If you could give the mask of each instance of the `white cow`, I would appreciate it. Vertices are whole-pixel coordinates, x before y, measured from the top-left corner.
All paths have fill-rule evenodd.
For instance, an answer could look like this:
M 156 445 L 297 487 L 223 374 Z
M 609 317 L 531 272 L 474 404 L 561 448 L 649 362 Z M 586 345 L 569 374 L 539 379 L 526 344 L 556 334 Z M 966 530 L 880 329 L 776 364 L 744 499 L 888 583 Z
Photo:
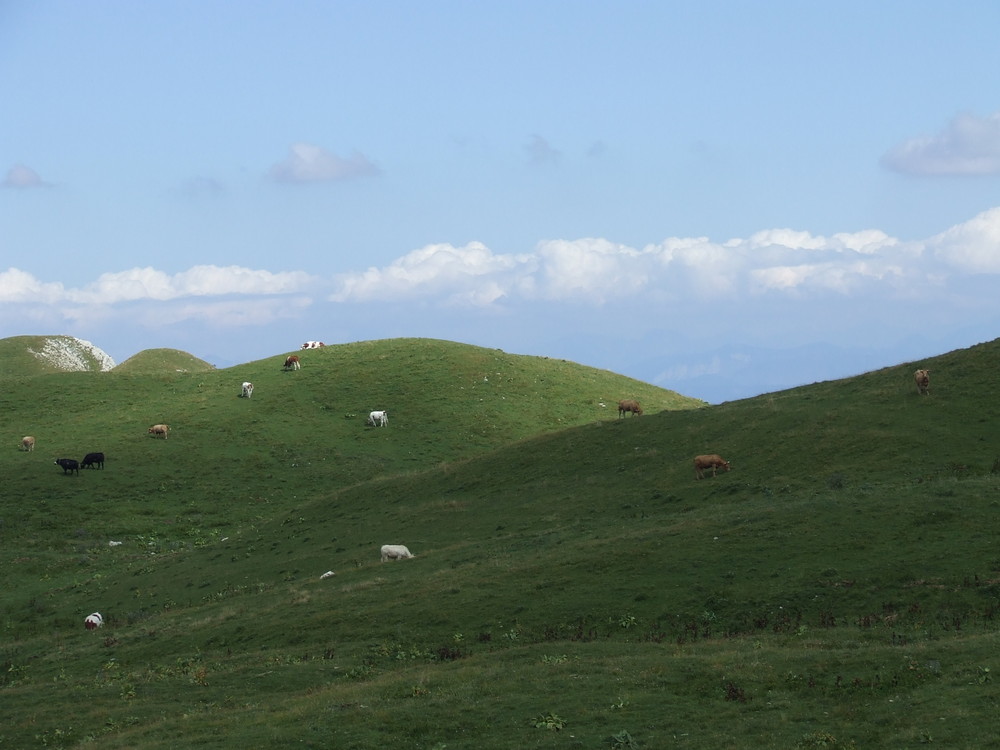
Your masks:
M 249 382 L 243 382 L 242 387 L 241 393 L 241 397 L 250 398 L 252 395 L 254 387 L 252 383 L 248 381 Z
M 381 547 L 381 563 L 390 560 L 407 559 L 415 557 L 405 545 L 390 545 L 388 544 Z
M 383 410 L 370 412 L 367 423 L 373 426 L 387 426 L 388 420 L 387 411 Z
M 318 341 L 307 341 L 302 344 L 301 349 L 315 349 L 320 348 L 325 346 L 324 342 Z

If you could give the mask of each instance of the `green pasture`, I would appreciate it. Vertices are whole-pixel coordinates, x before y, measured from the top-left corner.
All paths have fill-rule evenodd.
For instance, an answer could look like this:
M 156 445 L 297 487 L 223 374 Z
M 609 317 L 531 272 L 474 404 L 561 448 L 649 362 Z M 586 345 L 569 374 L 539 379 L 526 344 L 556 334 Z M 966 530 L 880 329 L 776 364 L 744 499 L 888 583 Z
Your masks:
M 431 340 L 397 339 L 301 351 L 302 371 L 283 372 L 284 354 L 223 370 L 141 366 L 131 371 L 3 375 L 0 513 L 0 563 L 7 579 L 0 596 L 0 747 L 205 748 L 639 748 L 986 747 L 996 743 L 1000 550 L 996 544 L 1000 497 L 1000 411 L 991 391 L 1000 360 L 1000 341 L 867 373 L 711 407 L 663 389 L 572 363 Z M 52 460 L 100 450 L 107 454 L 106 469 L 65 476 Z M 733 471 L 696 482 L 690 459 L 711 451 L 731 460 Z M 382 543 L 407 544 L 414 559 L 380 564 Z M 931 396 L 918 396 L 911 378 L 916 366 L 931 368 Z M 637 398 L 646 414 L 618 420 L 619 398 Z M 93 610 L 104 614 L 105 627 L 87 632 L 82 619 Z M 388 410 L 387 428 L 364 425 L 372 409 Z M 145 434 L 157 421 L 172 425 L 166 441 Z M 38 438 L 34 453 L 17 449 L 24 434 Z M 238 397 L 244 379 L 256 385 L 252 399 Z

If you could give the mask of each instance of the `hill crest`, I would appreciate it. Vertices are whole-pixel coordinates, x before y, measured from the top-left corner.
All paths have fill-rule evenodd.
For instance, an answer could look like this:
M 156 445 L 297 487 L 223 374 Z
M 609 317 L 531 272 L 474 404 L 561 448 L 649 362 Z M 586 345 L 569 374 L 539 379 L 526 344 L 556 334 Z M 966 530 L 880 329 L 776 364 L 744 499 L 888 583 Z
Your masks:
M 116 372 L 125 372 L 133 374 L 147 374 L 201 372 L 215 369 L 213 365 L 185 351 L 169 348 L 156 348 L 141 351 L 124 361 L 114 368 Z

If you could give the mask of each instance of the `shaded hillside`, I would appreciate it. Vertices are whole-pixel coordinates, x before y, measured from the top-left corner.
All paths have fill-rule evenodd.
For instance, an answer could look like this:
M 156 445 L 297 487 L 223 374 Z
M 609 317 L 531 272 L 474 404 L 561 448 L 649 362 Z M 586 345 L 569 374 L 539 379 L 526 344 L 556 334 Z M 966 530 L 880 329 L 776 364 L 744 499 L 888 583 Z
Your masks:
M 119 364 L 114 368 L 115 372 L 130 374 L 148 374 L 193 373 L 215 369 L 212 365 L 184 351 L 167 348 L 145 349 Z
M 60 372 L 99 372 L 109 370 L 114 367 L 114 361 L 102 350 L 90 343 L 70 336 L 55 335 L 51 336 L 19 336 L 0 339 L 0 376 L 14 375 L 18 376 Z
M 1000 616 L 1000 570 L 993 533 L 1000 496 L 1000 406 L 985 398 L 1000 363 L 1000 341 L 835 381 L 707 408 L 657 411 L 623 421 L 600 405 L 632 385 L 574 365 L 437 342 L 398 339 L 304 352 L 301 372 L 281 372 L 281 357 L 194 376 L 44 376 L 37 381 L 67 391 L 65 430 L 75 445 L 152 413 L 181 417 L 166 442 L 134 431 L 115 439 L 106 470 L 63 476 L 44 452 L 0 454 L 10 490 L 33 502 L 4 501 L 0 558 L 11 584 L 0 593 L 7 647 L 0 690 L 15 721 L 3 737 L 11 744 L 99 737 L 103 747 L 262 746 L 277 742 L 348 748 L 671 747 L 880 747 L 934 742 L 947 747 L 986 747 L 999 741 L 990 673 Z M 691 457 L 717 451 L 733 462 L 733 471 L 696 482 Z M 416 558 L 382 565 L 377 550 L 382 543 L 407 543 Z M 931 396 L 918 396 L 911 377 L 916 365 L 932 369 Z M 367 407 L 389 409 L 387 428 L 364 427 Z M 83 616 L 98 609 L 108 624 L 95 634 L 82 629 Z M 237 397 L 242 378 L 256 382 L 252 400 Z M 100 381 L 99 405 L 79 402 Z M 654 404 L 656 393 L 639 391 L 626 394 Z

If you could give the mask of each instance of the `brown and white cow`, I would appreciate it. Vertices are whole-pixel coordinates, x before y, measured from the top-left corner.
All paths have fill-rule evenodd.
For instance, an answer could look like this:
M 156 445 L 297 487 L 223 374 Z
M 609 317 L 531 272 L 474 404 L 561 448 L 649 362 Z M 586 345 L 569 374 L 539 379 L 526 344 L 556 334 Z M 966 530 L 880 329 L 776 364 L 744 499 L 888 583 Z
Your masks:
M 24 436 L 21 441 L 21 449 L 24 451 L 33 451 L 35 444 L 35 438 L 32 436 Z
M 287 356 L 283 365 L 283 369 L 288 370 L 290 369 L 295 370 L 299 370 L 301 366 L 299 356 L 295 355 Z
M 165 439 L 167 438 L 169 430 L 169 426 L 165 424 L 157 424 L 150 427 L 147 432 L 155 437 L 156 436 L 161 436 Z
M 914 374 L 915 381 L 918 394 L 923 395 L 929 395 L 929 375 L 930 371 L 927 369 L 917 369 Z
M 325 346 L 324 342 L 318 341 L 308 341 L 302 344 L 301 349 L 316 349 Z
M 717 470 L 728 471 L 731 469 L 730 463 L 717 454 L 705 454 L 696 456 L 694 460 L 695 479 L 702 479 L 704 475 L 704 471 L 710 468 L 712 469 L 712 475 L 716 476 Z
M 642 409 L 637 401 L 633 400 L 622 400 L 618 402 L 619 419 L 622 418 L 625 414 L 630 412 L 636 416 L 639 416 L 643 414 Z

